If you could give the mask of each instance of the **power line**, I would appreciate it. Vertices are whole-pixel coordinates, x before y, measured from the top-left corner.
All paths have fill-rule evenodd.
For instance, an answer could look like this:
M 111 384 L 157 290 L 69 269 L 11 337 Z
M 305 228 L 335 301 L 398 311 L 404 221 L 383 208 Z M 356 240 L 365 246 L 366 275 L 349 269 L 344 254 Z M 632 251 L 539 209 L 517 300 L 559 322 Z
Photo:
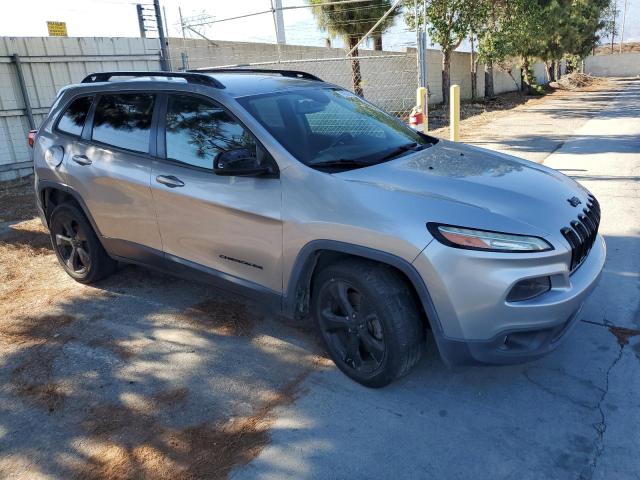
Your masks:
M 207 25 L 215 23 L 218 23 L 261 15 L 266 14 L 271 14 L 278 10 L 288 10 L 308 8 L 319 7 L 331 5 L 351 4 L 358 3 L 369 2 L 372 0 L 339 0 L 332 2 L 326 2 L 317 4 L 303 5 L 287 6 L 279 8 L 274 8 L 267 10 L 231 17 L 218 20 L 213 20 L 196 24 L 191 24 L 191 27 Z

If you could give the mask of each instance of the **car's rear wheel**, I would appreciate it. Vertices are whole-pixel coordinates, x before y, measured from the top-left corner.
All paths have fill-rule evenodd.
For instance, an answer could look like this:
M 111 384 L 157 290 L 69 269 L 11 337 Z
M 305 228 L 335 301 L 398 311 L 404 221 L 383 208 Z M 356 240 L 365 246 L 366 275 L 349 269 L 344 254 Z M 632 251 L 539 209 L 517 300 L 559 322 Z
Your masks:
M 64 203 L 59 205 L 52 211 L 49 223 L 50 234 L 53 248 L 61 265 L 70 276 L 79 282 L 89 284 L 101 279 L 113 272 L 117 265 L 115 261 L 109 257 L 100 243 L 90 224 L 84 215 L 74 204 Z
M 412 291 L 398 272 L 389 267 L 365 260 L 353 259 L 331 265 L 323 269 L 314 280 L 312 308 L 319 330 L 329 354 L 339 369 L 355 381 L 370 387 L 382 387 L 408 372 L 419 360 L 424 346 L 424 332 L 418 307 Z

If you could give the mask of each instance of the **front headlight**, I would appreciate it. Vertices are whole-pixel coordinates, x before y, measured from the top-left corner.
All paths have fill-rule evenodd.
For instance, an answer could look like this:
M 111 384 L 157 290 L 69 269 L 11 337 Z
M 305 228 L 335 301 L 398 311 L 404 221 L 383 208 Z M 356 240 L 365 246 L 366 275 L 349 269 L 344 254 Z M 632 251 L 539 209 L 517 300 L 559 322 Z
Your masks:
M 552 245 L 542 238 L 537 237 L 513 234 L 491 231 L 479 230 L 448 225 L 429 223 L 426 225 L 430 232 L 437 240 L 446 245 L 457 248 L 498 252 L 541 252 L 553 250 Z

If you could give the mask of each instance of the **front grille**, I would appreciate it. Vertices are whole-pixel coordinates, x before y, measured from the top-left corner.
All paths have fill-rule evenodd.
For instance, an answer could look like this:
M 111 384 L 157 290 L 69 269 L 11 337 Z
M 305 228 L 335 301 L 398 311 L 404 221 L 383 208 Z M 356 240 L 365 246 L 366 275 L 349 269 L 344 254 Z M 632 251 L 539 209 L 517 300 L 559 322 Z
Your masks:
M 572 272 L 579 267 L 587 256 L 595 241 L 597 235 L 601 213 L 599 203 L 593 195 L 589 194 L 586 208 L 578 215 L 577 219 L 570 222 L 570 226 L 561 229 L 561 233 L 571 246 L 571 263 L 570 268 Z

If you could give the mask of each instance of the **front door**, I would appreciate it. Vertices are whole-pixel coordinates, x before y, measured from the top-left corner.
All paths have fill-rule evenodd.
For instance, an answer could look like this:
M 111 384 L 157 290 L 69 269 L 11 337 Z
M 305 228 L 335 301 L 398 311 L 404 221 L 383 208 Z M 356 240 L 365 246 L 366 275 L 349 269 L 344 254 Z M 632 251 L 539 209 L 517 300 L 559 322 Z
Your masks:
M 169 260 L 186 261 L 197 267 L 205 267 L 225 276 L 230 280 L 268 289 L 277 293 L 282 293 L 282 243 L 281 186 L 279 178 L 219 176 L 213 172 L 213 161 L 216 156 L 225 151 L 244 148 L 260 154 L 265 154 L 253 135 L 220 106 L 203 97 L 177 93 L 167 95 L 160 124 L 159 158 L 152 168 L 151 184 L 164 251 Z

